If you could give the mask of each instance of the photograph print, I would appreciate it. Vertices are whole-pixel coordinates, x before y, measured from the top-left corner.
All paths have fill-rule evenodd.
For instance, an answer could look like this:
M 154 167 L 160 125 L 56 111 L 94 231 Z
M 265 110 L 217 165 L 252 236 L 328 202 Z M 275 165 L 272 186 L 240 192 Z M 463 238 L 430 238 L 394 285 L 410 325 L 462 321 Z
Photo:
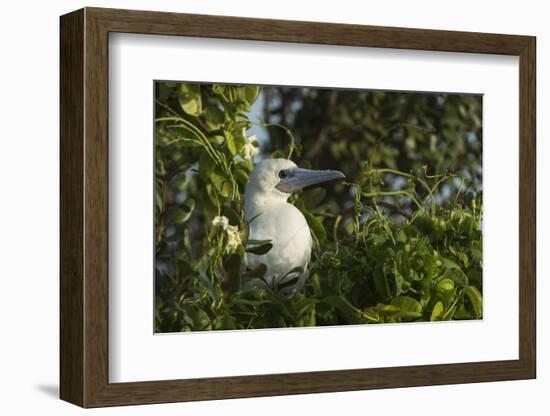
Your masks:
M 483 214 L 482 171 L 482 95 L 433 92 L 415 92 L 307 87 L 240 85 L 155 80 L 154 178 L 155 254 L 155 333 L 331 326 L 368 324 L 474 320 L 483 318 L 482 240 Z

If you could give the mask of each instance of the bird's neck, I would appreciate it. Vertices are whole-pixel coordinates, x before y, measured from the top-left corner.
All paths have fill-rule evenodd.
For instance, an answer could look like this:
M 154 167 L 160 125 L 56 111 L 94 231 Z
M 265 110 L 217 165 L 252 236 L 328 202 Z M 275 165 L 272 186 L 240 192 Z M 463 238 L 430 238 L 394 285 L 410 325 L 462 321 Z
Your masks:
M 256 216 L 267 210 L 275 209 L 283 204 L 287 204 L 287 201 L 290 195 L 279 192 L 263 192 L 259 191 L 257 192 L 247 189 L 245 196 L 245 201 L 244 205 L 245 213 L 245 219 L 249 221 Z

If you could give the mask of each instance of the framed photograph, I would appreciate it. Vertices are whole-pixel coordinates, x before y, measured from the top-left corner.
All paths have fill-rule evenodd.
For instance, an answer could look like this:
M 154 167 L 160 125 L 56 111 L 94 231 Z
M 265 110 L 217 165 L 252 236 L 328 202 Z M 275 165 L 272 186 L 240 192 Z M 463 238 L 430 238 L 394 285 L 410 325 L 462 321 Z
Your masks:
M 536 378 L 535 283 L 535 159 L 535 37 L 90 8 L 61 16 L 61 211 L 60 398 L 83 407 L 92 407 L 525 379 Z

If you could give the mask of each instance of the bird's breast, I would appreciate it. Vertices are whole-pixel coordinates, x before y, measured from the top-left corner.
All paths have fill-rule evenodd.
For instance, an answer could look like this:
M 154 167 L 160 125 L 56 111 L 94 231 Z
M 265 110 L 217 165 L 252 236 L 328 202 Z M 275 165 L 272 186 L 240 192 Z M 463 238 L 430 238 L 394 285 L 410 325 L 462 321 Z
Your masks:
M 266 278 L 270 280 L 274 277 L 281 277 L 297 266 L 305 269 L 310 260 L 312 243 L 310 231 L 306 220 L 302 213 L 293 205 L 285 203 L 257 208 L 255 218 L 250 222 L 249 239 L 260 240 L 271 240 L 273 247 L 269 252 L 263 255 L 256 255 L 247 253 L 246 260 L 248 268 L 253 268 L 262 263 L 267 266 Z

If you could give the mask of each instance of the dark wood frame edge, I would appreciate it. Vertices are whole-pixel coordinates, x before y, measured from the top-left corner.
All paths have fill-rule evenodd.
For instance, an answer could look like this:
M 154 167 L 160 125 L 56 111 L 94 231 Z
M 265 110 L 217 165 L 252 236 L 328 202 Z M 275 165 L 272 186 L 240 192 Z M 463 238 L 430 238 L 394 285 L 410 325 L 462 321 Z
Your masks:
M 288 21 L 94 8 L 86 8 L 62 16 L 60 20 L 60 145 L 60 388 L 60 398 L 83 407 L 91 407 L 295 394 L 525 379 L 536 378 L 536 256 L 536 171 L 535 167 L 536 89 L 536 41 L 534 37 L 524 36 Z M 127 383 L 108 383 L 108 63 L 108 32 L 118 32 L 359 46 L 515 55 L 520 57 L 520 199 L 519 360 L 299 373 Z

